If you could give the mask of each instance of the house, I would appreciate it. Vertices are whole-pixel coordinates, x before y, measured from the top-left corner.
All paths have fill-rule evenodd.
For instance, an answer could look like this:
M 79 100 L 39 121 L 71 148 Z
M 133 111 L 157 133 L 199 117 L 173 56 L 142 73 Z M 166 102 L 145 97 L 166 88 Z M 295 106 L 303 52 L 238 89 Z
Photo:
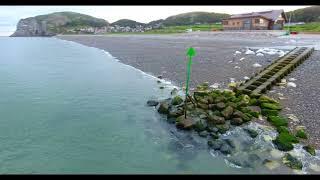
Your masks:
M 229 18 L 223 19 L 222 21 L 224 31 L 225 30 L 282 30 L 285 22 L 287 22 L 287 19 L 285 14 L 283 10 L 269 10 L 271 11 L 256 12 L 241 14 L 237 14 L 233 15 Z

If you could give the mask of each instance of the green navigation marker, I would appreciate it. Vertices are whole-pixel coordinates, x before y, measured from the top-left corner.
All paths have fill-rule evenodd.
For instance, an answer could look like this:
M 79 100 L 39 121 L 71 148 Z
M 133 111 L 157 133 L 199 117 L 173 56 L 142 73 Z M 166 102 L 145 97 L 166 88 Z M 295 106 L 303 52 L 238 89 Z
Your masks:
M 194 48 L 190 47 L 187 51 L 186 55 L 190 58 L 189 59 L 187 65 L 187 72 L 186 85 L 185 100 L 185 106 L 184 110 L 185 108 L 184 114 L 186 119 L 186 102 L 188 95 L 189 88 L 189 84 L 191 72 L 192 59 L 194 55 L 195 57 L 196 53 L 196 52 Z

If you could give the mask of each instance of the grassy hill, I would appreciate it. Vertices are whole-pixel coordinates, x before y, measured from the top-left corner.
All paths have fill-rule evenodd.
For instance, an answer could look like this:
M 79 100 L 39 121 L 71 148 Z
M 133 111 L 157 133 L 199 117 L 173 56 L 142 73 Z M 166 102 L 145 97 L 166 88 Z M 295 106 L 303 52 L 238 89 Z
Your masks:
M 134 28 L 139 25 L 143 26 L 147 25 L 146 24 L 135 21 L 128 19 L 123 19 L 119 20 L 110 24 L 113 26 L 116 25 L 123 27 L 128 27 L 126 26 L 133 28 Z
M 320 22 L 320 6 L 313 6 L 305 8 L 294 10 L 295 11 L 286 12 L 286 16 L 289 18 L 291 13 L 291 22 L 307 22 L 305 23 L 314 22 Z

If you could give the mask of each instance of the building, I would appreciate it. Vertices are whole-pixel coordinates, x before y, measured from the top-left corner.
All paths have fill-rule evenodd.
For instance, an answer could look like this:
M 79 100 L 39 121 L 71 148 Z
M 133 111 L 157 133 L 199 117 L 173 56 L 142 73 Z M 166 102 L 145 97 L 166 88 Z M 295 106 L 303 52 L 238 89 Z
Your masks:
M 233 15 L 229 18 L 223 19 L 222 21 L 224 31 L 225 30 L 282 30 L 285 22 L 287 22 L 287 19 L 285 14 L 283 10 L 269 10 L 271 11 L 255 12 L 243 14 L 239 14 Z

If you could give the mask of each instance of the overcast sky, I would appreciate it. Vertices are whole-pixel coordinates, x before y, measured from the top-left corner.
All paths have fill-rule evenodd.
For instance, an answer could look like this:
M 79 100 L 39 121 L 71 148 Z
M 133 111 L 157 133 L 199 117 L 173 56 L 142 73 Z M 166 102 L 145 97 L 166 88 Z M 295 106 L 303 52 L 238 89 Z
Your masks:
M 234 14 L 268 10 L 275 9 L 282 9 L 285 11 L 289 11 L 301 8 L 309 7 L 307 6 L 0 6 L 0 36 L 6 36 L 12 34 L 16 27 L 17 22 L 22 18 L 32 17 L 33 16 L 55 12 L 64 11 L 71 11 L 90 15 L 95 17 L 102 18 L 106 20 L 111 23 L 120 19 L 130 19 L 141 22 L 146 23 L 154 20 L 163 19 L 176 14 L 195 11 L 201 11 L 223 13 Z

